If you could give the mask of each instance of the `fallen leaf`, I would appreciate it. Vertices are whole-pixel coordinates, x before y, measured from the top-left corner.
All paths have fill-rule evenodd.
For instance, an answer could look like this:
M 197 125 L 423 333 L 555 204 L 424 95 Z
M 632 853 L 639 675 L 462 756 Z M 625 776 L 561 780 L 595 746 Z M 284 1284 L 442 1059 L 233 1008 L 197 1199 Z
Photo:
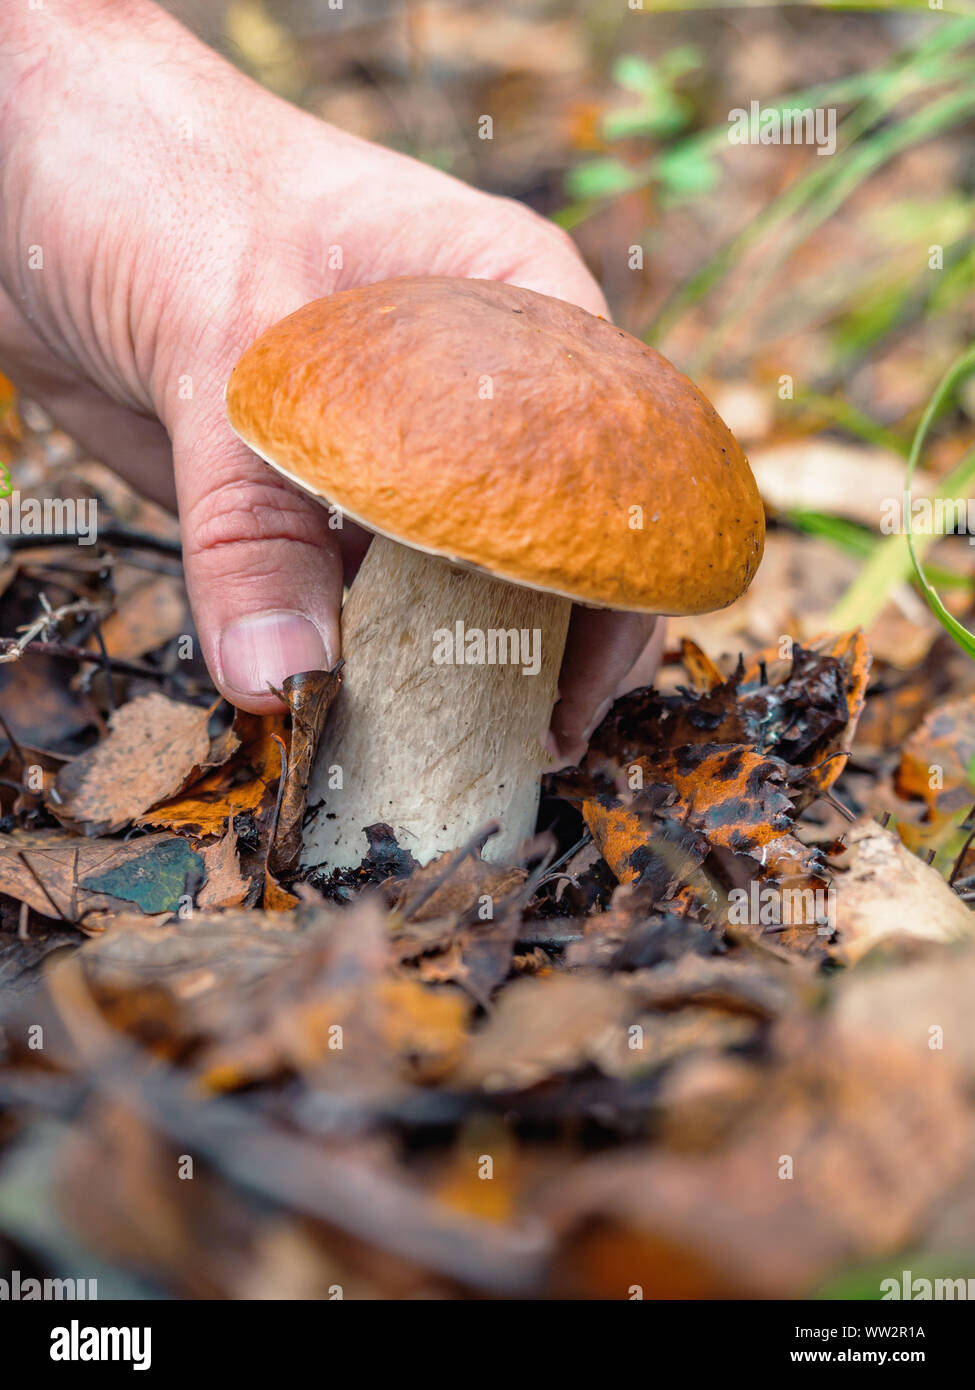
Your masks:
M 612 1154 L 583 1163 L 536 1194 L 539 1209 L 564 1233 L 557 1258 L 559 1297 L 626 1299 L 638 1285 L 642 1298 L 803 1297 L 831 1270 L 896 1251 L 915 1235 L 965 1170 L 972 1126 L 955 1080 L 929 1056 L 925 1065 L 886 1041 L 840 1035 L 824 1023 L 810 1022 L 780 1032 L 780 1065 L 759 1075 L 763 1084 L 740 1092 L 745 1108 L 728 1144 L 705 1156 L 664 1150 Z
M 236 837 L 231 819 L 227 832 L 222 838 L 202 848 L 206 879 L 197 896 L 197 906 L 201 909 L 227 908 L 238 906 L 245 901 L 251 889 L 251 882 L 242 875 Z
M 970 805 L 975 797 L 975 787 L 970 770 L 975 759 L 975 695 L 960 700 L 947 702 L 930 711 L 921 724 L 910 736 L 904 745 L 895 783 L 898 793 L 906 798 L 915 797 L 924 800 L 931 814 L 957 811 Z
M 473 1035 L 468 1050 L 452 1079 L 452 1085 L 498 1090 L 523 1090 L 558 1073 L 574 1070 L 597 1050 L 603 1033 L 622 1020 L 631 1006 L 625 992 L 614 980 L 580 976 L 557 975 L 517 979 L 506 987 L 486 1025 Z
M 696 643 L 687 637 L 681 639 L 681 660 L 691 679 L 696 690 L 707 692 L 724 683 L 724 677 L 718 667 Z
M 302 844 L 302 826 L 305 809 L 305 794 L 326 717 L 341 685 L 340 665 L 332 671 L 307 672 L 288 677 L 281 689 L 291 713 L 291 733 L 287 762 L 287 772 L 273 844 L 268 858 L 268 869 L 276 876 L 293 869 L 297 866 Z
M 778 511 L 809 510 L 840 516 L 865 524 L 875 531 L 890 499 L 901 500 L 904 492 L 905 462 L 900 456 L 884 449 L 840 443 L 823 437 L 807 440 L 789 441 L 750 451 L 749 462 L 764 500 Z M 919 469 L 912 484 L 912 496 L 927 496 L 934 487 L 929 477 Z
M 116 609 L 100 625 L 101 635 L 110 656 L 131 660 L 163 646 L 185 630 L 187 623 L 187 605 L 185 588 L 181 579 L 171 575 L 143 576 L 120 597 Z M 98 648 L 93 646 L 93 660 L 98 660 Z
M 46 917 L 59 917 L 84 929 L 88 913 L 134 904 L 145 914 L 177 911 L 187 896 L 191 898 L 203 876 L 204 861 L 183 838 L 163 833 L 124 841 L 106 838 L 81 838 L 57 831 L 19 832 L 0 836 L 0 890 L 25 903 Z
M 139 824 L 165 827 L 198 835 L 221 834 L 229 817 L 266 810 L 274 804 L 272 788 L 280 780 L 280 751 L 273 735 L 283 736 L 286 732 L 284 715 L 255 716 L 239 710 L 234 717 L 233 731 L 240 745 L 227 761 L 209 771 L 179 796 L 159 802 L 137 819 Z
M 47 799 L 49 808 L 62 824 L 79 828 L 87 834 L 105 834 L 128 825 L 150 807 L 177 792 L 192 773 L 209 759 L 210 743 L 208 732 L 210 710 L 176 701 L 156 692 L 141 696 L 118 709 L 111 718 L 109 736 L 61 770 Z
M 853 1036 L 866 1036 L 872 1039 L 888 1038 L 929 1066 L 933 1055 L 971 1082 L 975 1079 L 975 1032 L 971 1025 L 972 1000 L 975 995 L 975 949 L 960 947 L 946 951 L 933 946 L 931 954 L 876 970 L 849 972 L 836 980 L 830 995 L 830 1012 L 838 1027 Z
M 473 912 L 480 920 L 493 920 L 495 906 L 522 886 L 527 876 L 525 870 L 517 867 L 494 864 L 483 860 L 479 854 L 470 854 L 462 859 L 455 850 L 439 856 L 424 866 L 415 868 L 408 878 L 397 881 L 394 902 L 403 917 L 413 922 L 422 922 L 448 917 L 458 921 Z
M 853 965 L 880 945 L 914 941 L 950 943 L 972 937 L 975 917 L 935 870 L 910 853 L 897 836 L 867 818 L 851 826 L 847 837 L 852 860 L 848 868 L 833 875 L 832 888 L 835 895 L 834 917 L 838 938 L 832 952 L 846 964 Z

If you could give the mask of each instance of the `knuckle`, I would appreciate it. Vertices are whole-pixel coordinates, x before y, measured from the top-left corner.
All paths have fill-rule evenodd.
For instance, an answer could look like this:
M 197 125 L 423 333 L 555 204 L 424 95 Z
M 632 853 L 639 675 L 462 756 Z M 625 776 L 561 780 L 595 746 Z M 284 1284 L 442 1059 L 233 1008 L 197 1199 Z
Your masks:
M 194 559 L 227 549 L 266 544 L 273 541 L 289 541 L 311 545 L 320 545 L 327 533 L 312 511 L 308 502 L 285 487 L 270 483 L 263 485 L 246 484 L 234 479 L 226 479 L 202 496 L 189 510 L 184 519 L 184 555 Z

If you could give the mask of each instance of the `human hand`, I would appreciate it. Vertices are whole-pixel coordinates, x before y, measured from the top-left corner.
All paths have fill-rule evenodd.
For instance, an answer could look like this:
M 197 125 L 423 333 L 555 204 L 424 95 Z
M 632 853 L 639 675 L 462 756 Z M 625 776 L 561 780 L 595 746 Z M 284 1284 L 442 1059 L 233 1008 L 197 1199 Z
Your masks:
M 236 441 L 224 419 L 223 386 L 239 354 L 263 329 L 309 300 L 357 285 L 402 275 L 446 275 L 505 280 L 606 313 L 603 297 L 566 235 L 519 204 L 483 194 L 414 160 L 357 139 L 279 100 L 243 76 L 147 0 L 77 0 L 64 15 L 51 7 L 0 18 L 0 82 L 9 92 L 0 114 L 0 363 L 26 395 L 42 401 L 63 428 L 148 495 L 179 508 L 188 591 L 205 660 L 219 688 L 235 705 L 261 713 L 278 706 L 268 688 L 296 671 L 333 665 L 339 655 L 342 590 L 369 538 L 348 522 L 340 533 L 323 526 L 323 512 Z M 572 760 L 635 661 L 650 670 L 663 633 L 651 617 L 575 610 L 552 725 L 558 754 Z

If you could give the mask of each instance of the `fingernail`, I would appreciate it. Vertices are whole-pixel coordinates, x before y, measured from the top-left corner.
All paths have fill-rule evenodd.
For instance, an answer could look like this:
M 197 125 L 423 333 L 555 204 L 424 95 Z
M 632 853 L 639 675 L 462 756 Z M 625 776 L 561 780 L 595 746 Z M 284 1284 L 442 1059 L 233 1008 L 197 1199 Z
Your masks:
M 248 616 L 231 624 L 223 631 L 220 648 L 222 678 L 227 687 L 241 694 L 267 694 L 269 686 L 279 688 L 287 677 L 304 671 L 324 669 L 328 664 L 324 641 L 316 626 L 307 618 L 297 613 L 277 611 Z

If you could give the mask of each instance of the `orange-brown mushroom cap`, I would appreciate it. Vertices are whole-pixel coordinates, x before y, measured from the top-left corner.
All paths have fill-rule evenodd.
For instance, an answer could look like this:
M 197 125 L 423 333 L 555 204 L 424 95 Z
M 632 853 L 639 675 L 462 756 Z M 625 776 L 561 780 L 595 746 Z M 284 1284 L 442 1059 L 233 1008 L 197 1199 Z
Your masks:
M 303 488 L 370 529 L 422 550 L 476 567 L 504 579 L 601 607 L 689 615 L 723 607 L 745 591 L 760 563 L 764 540 L 763 508 L 747 459 L 705 396 L 663 357 L 631 335 L 575 306 L 519 287 L 491 281 L 439 277 L 397 279 L 350 290 L 308 304 L 264 333 L 239 359 L 226 389 L 231 428 L 257 453 Z

